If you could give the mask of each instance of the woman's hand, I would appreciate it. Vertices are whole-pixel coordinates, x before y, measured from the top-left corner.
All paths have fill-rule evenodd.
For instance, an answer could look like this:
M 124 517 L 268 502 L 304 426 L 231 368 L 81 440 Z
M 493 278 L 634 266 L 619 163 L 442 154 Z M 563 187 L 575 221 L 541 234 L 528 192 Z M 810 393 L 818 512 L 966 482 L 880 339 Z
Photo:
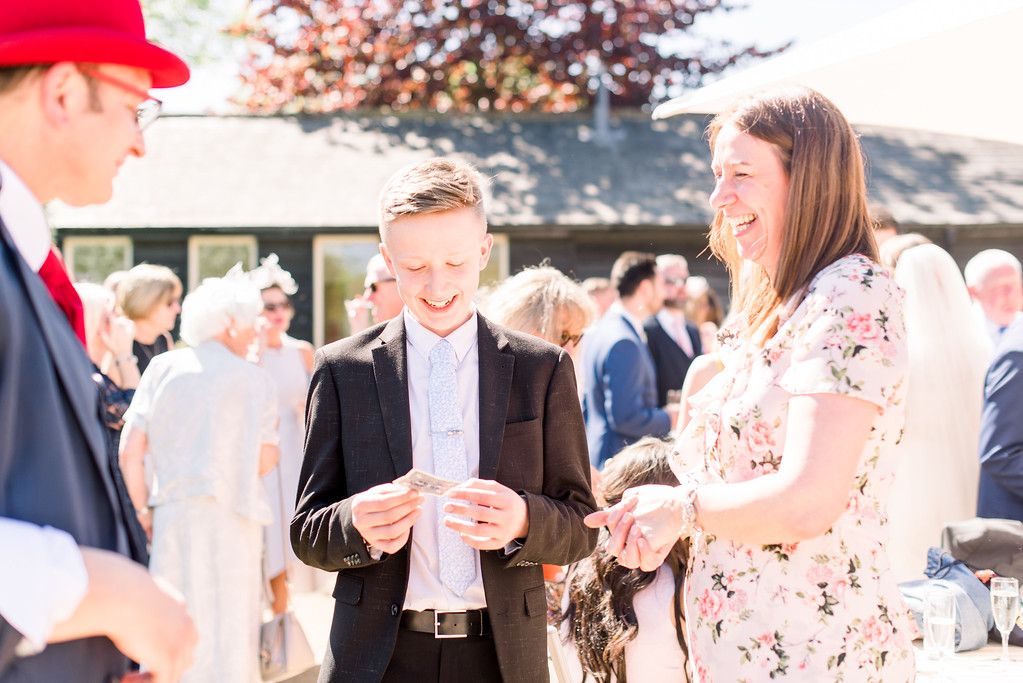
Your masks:
M 133 321 L 123 316 L 111 315 L 109 329 L 100 333 L 102 342 L 115 359 L 124 358 L 132 355 L 135 326 Z
M 660 565 L 679 538 L 684 516 L 684 498 L 687 493 L 680 487 L 657 485 L 648 485 L 628 489 L 623 496 L 622 501 L 608 509 L 591 514 L 585 519 L 585 523 L 592 528 L 607 527 L 610 533 L 606 548 L 608 553 L 617 557 L 620 564 L 629 568 L 639 568 L 645 571 L 653 571 Z
M 152 509 L 148 507 L 137 510 L 136 511 L 137 518 L 145 534 L 148 541 L 152 542 L 153 522 Z

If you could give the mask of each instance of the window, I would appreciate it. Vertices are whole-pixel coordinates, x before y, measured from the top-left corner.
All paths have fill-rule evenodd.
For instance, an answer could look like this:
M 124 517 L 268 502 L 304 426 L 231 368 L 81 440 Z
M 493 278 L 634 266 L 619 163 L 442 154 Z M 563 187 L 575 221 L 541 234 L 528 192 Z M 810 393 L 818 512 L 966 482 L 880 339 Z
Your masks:
M 68 270 L 76 281 L 102 284 L 108 275 L 116 271 L 130 269 L 133 264 L 133 250 L 131 238 L 124 236 L 112 236 L 108 237 L 66 237 L 63 242 L 63 254 Z
M 189 238 L 188 273 L 188 287 L 191 291 L 207 277 L 222 277 L 233 266 L 240 261 L 246 270 L 255 268 L 257 255 L 257 239 L 250 235 L 232 235 L 230 236 L 193 236 Z
M 379 239 L 377 234 L 346 236 L 319 236 L 314 239 L 314 342 L 317 347 L 349 335 L 349 326 L 344 302 L 362 294 L 367 262 L 378 251 Z M 493 284 L 507 276 L 509 268 L 509 253 L 507 236 L 495 234 L 493 251 L 487 267 L 481 274 L 481 285 Z

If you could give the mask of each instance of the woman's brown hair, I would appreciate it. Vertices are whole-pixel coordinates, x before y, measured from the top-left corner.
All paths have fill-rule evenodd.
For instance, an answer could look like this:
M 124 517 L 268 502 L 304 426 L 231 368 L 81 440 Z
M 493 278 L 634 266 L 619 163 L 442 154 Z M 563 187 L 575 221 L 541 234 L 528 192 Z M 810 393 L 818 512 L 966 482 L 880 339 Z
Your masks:
M 786 88 L 757 95 L 716 116 L 707 129 L 712 151 L 721 128 L 731 126 L 775 146 L 790 180 L 779 262 L 773 282 L 759 265 L 749 263 L 745 272 L 733 236 L 720 211 L 716 213 L 710 229 L 710 249 L 727 265 L 733 285 L 733 299 L 750 335 L 761 344 L 777 332 L 779 306 L 804 290 L 817 273 L 840 258 L 858 253 L 877 261 L 877 251 L 867 200 L 864 158 L 855 131 L 834 104 L 817 92 L 804 88 Z
M 583 669 L 598 680 L 608 681 L 612 674 L 619 683 L 628 683 L 625 668 L 625 645 L 638 634 L 638 625 L 633 606 L 633 598 L 639 591 L 652 583 L 657 573 L 623 567 L 605 549 L 606 531 L 602 531 L 602 538 L 593 554 L 576 565 L 570 573 L 567 586 L 568 606 L 560 616 L 561 622 L 568 622 L 570 635 L 576 646 Z M 609 507 L 618 503 L 627 489 L 648 484 L 677 485 L 677 480 L 670 467 L 670 460 L 674 451 L 672 443 L 652 437 L 646 437 L 624 449 L 605 464 L 602 474 L 605 501 Z M 680 599 L 687 561 L 687 542 L 679 541 L 668 554 L 664 564 L 670 568 L 675 578 L 673 613 L 677 639 L 684 654 L 688 657 Z

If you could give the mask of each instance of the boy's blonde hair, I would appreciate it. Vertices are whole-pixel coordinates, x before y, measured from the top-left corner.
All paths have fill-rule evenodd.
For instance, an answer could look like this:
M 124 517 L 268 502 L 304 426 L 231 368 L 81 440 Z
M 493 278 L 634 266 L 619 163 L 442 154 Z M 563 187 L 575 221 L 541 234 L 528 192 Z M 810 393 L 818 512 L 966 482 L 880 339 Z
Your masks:
M 489 182 L 472 164 L 459 159 L 447 157 L 437 157 L 408 166 L 391 176 L 381 193 L 379 230 L 382 238 L 392 222 L 402 217 L 433 213 L 464 208 L 473 208 L 478 213 L 486 229 L 486 211 L 488 202 Z
M 128 271 L 117 287 L 117 304 L 125 316 L 135 321 L 147 318 L 157 305 L 165 303 L 174 298 L 180 297 L 183 290 L 180 279 L 168 267 L 152 264 L 139 264 Z

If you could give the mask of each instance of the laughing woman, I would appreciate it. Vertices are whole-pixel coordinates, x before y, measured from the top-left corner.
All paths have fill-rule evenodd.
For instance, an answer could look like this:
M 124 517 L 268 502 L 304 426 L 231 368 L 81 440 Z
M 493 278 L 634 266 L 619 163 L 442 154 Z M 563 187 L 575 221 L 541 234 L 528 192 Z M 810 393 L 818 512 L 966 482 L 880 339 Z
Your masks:
M 773 680 L 911 681 L 915 675 L 909 618 L 887 565 L 886 506 L 903 423 L 906 358 L 900 290 L 878 264 L 866 199 L 864 162 L 855 133 L 833 104 L 813 91 L 798 89 L 763 94 L 717 116 L 709 127 L 715 177 L 711 247 L 728 265 L 735 283 L 735 321 L 723 329 L 720 355 L 724 368 L 692 401 L 695 416 L 679 439 L 674 469 L 682 485 L 632 488 L 615 508 L 591 515 L 590 524 L 607 524 L 613 532 L 608 548 L 625 566 L 655 567 L 682 534 L 693 538 L 685 595 L 688 637 L 695 681 Z

